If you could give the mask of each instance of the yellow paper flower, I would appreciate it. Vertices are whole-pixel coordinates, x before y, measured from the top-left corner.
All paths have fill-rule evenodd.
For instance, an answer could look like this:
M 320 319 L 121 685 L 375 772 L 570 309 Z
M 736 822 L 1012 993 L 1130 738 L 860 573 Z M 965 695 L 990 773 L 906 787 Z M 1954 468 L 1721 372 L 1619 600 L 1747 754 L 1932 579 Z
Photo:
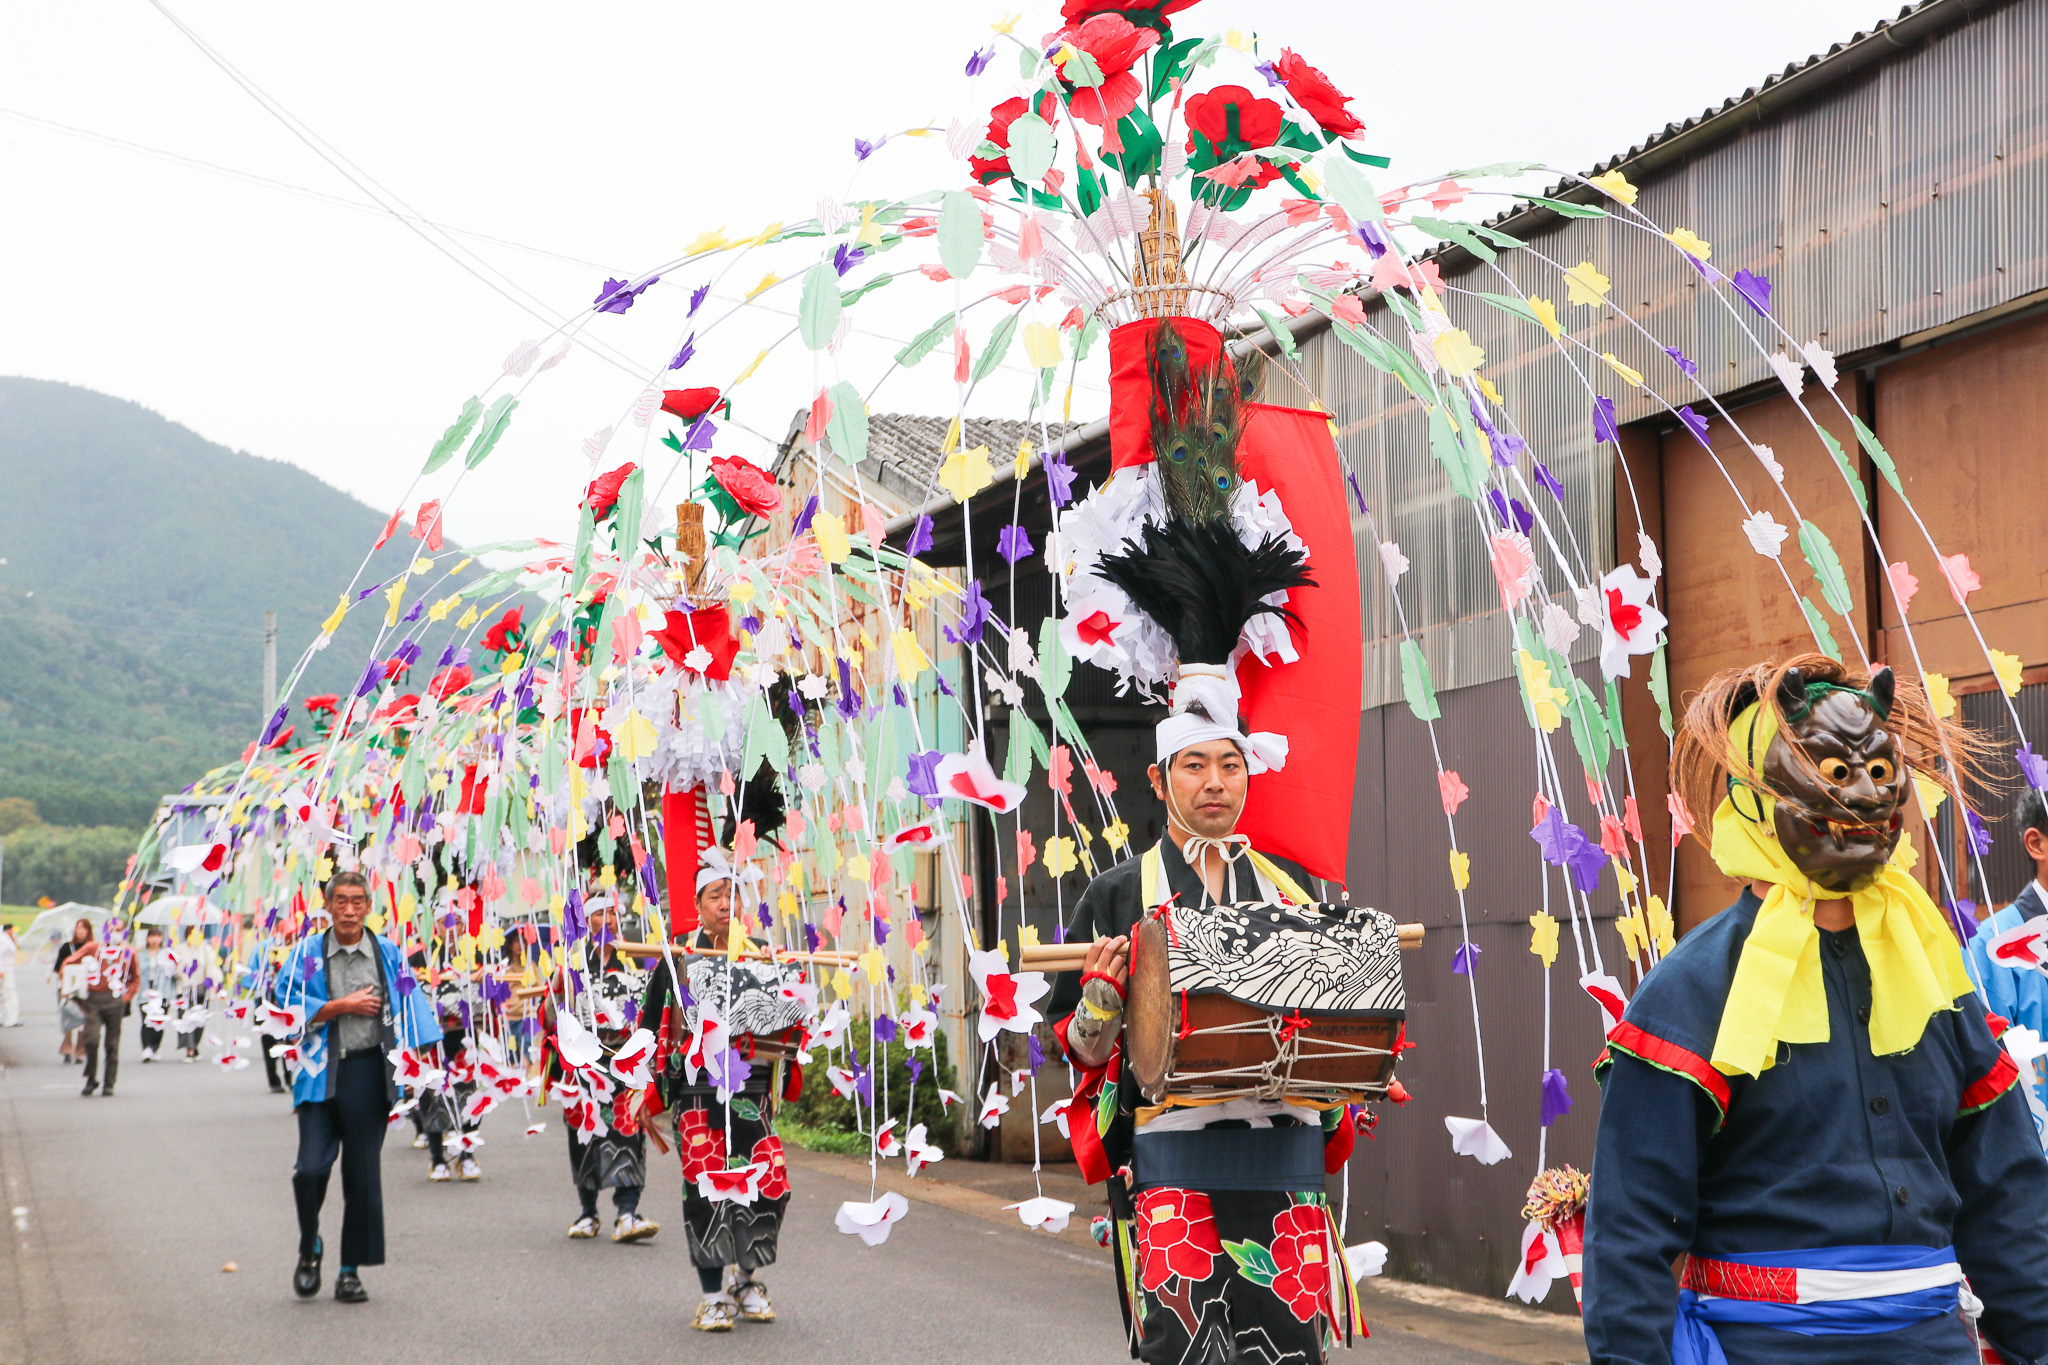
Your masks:
M 1561 336 L 1561 329 L 1554 304 L 1546 298 L 1532 296 L 1527 300 L 1530 310 L 1545 329 L 1554 338 Z
M 1447 373 L 1454 378 L 1468 376 L 1485 362 L 1485 351 L 1475 344 L 1463 329 L 1451 328 L 1437 335 L 1432 342 L 1433 351 Z
M 2022 664 L 2018 656 L 1994 648 L 1989 651 L 1991 664 L 1995 675 L 2007 696 L 2018 697 L 2022 684 Z
M 967 450 L 956 450 L 948 456 L 939 473 L 938 482 L 959 501 L 964 503 L 992 482 L 993 476 L 988 447 L 983 444 Z
M 1611 369 L 1633 386 L 1641 388 L 1643 380 L 1641 372 L 1623 363 L 1611 353 L 1602 353 L 1602 358 Z
M 1104 828 L 1102 836 L 1106 844 L 1114 851 L 1123 849 L 1129 840 L 1129 826 L 1120 818 Z
M 1551 666 L 1524 650 L 1517 653 L 1526 692 L 1540 728 L 1547 734 L 1555 731 L 1563 719 L 1561 706 L 1569 702 L 1571 694 L 1551 683 Z
M 1637 202 L 1638 190 L 1618 169 L 1590 178 L 1590 183 L 1622 204 L 1632 206 Z
M 456 626 L 457 630 L 466 630 L 474 626 L 480 618 L 476 607 L 472 604 L 458 620 Z
M 684 256 L 692 256 L 702 253 L 723 249 L 731 244 L 721 228 L 704 232 L 684 248 Z
M 1495 385 L 1484 375 L 1474 376 L 1477 385 L 1490 402 L 1496 405 L 1502 404 L 1503 400 Z
M 755 358 L 734 380 L 732 387 L 736 387 L 754 374 L 770 353 L 769 349 L 765 348 L 759 352 Z
M 403 577 L 394 582 L 386 594 L 388 605 L 386 627 L 395 626 L 401 610 L 407 579 Z
M 1460 891 L 1467 889 L 1470 883 L 1470 855 L 1462 851 L 1453 849 L 1449 853 L 1449 865 L 1455 888 Z
M 900 676 L 906 684 L 913 683 L 922 672 L 931 667 L 930 661 L 919 644 L 913 632 L 907 628 L 899 628 L 894 632 L 893 645 Z
M 621 756 L 630 761 L 652 756 L 658 744 L 658 735 L 654 726 L 647 717 L 635 708 L 623 725 L 614 730 L 613 736 Z
M 746 300 L 750 301 L 779 282 L 781 277 L 775 272 L 769 271 L 744 296 Z
M 1530 951 L 1541 959 L 1546 968 L 1554 964 L 1559 948 L 1559 929 L 1557 920 L 1547 912 L 1538 912 L 1528 917 L 1532 932 Z
M 1006 35 L 1011 33 L 1022 16 L 1020 12 L 1006 14 L 1003 19 L 991 25 L 991 30 L 997 34 Z
M 1610 279 L 1598 271 L 1591 261 L 1584 261 L 1563 273 L 1568 289 L 1568 301 L 1574 305 L 1595 306 L 1601 304 L 1611 287 Z
M 1063 357 L 1058 329 L 1052 325 L 1034 322 L 1024 326 L 1022 338 L 1027 358 L 1035 368 L 1044 369 L 1057 366 Z
M 1667 234 L 1668 238 L 1683 251 L 1703 261 L 1710 259 L 1712 252 L 1711 244 L 1701 239 L 1689 229 L 1679 228 Z
M 1624 896 L 1632 895 L 1637 888 L 1637 877 L 1618 859 L 1613 859 L 1612 863 L 1620 890 Z
M 1632 911 L 1616 918 L 1615 925 L 1623 940 L 1625 949 L 1633 956 L 1647 950 L 1648 940 L 1640 911 Z
M 1913 779 L 1914 785 L 1924 816 L 1931 819 L 1947 796 L 1947 791 L 1939 784 L 1915 772 Z
M 838 513 L 820 512 L 814 516 L 812 524 L 820 554 L 828 564 L 838 564 L 844 562 L 850 554 L 850 542 L 843 519 Z
M 1029 438 L 1020 439 L 1013 467 L 1013 477 L 1020 482 L 1028 476 L 1032 466 L 1034 455 Z
M 1949 682 L 1945 675 L 1940 673 L 1928 673 L 1923 676 L 1930 707 L 1939 718 L 1949 718 L 1955 714 L 1958 706 L 1950 692 Z
M 432 604 L 429 609 L 428 617 L 431 622 L 438 622 L 444 619 L 459 600 L 459 595 L 451 595 Z
M 1676 945 L 1673 920 L 1661 897 L 1652 894 L 1646 906 L 1649 924 L 1660 955 L 1668 953 Z
M 1058 836 L 1049 840 L 1042 854 L 1042 861 L 1049 875 L 1058 878 L 1073 870 L 1077 865 L 1075 845 L 1073 840 L 1065 836 Z
M 348 597 L 344 594 L 339 600 L 337 606 L 333 612 L 322 624 L 322 633 L 331 635 L 342 623 L 349 605 Z

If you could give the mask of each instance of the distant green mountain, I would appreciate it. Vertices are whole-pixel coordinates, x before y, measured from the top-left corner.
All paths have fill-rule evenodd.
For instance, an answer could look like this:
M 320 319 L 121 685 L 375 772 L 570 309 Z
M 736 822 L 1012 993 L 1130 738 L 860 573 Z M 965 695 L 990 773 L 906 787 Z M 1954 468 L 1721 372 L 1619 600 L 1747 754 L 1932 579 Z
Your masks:
M 0 376 L 0 668 L 0 796 L 26 796 L 51 824 L 141 828 L 160 797 L 240 753 L 261 729 L 264 611 L 278 612 L 280 687 L 388 516 L 290 465 L 227 449 L 132 402 L 61 383 Z M 295 696 L 348 689 L 360 677 L 380 614 L 365 602 L 315 661 Z M 375 558 L 362 586 L 393 577 L 421 548 L 402 531 Z

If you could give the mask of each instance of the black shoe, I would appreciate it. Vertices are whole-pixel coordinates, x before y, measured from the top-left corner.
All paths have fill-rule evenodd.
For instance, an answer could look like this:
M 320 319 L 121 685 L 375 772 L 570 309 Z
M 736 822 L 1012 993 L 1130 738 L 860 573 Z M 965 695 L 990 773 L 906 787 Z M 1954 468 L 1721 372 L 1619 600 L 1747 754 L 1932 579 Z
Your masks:
M 98 1081 L 94 1078 L 88 1076 L 81 1091 L 81 1096 L 92 1096 L 98 1088 Z
M 113 1087 L 110 1083 L 101 1093 L 101 1097 L 105 1098 L 109 1098 L 113 1097 L 115 1092 Z
M 285 1093 L 285 1088 L 280 1082 L 272 1081 L 269 1087 L 270 1093 L 277 1094 Z
M 303 1254 L 298 1260 L 292 1283 L 295 1294 L 302 1299 L 309 1299 L 318 1294 L 321 1284 L 322 1251 L 317 1250 L 309 1256 Z
M 343 1272 L 336 1277 L 334 1296 L 337 1301 L 347 1303 L 362 1303 L 368 1301 L 369 1296 L 358 1275 L 352 1272 Z

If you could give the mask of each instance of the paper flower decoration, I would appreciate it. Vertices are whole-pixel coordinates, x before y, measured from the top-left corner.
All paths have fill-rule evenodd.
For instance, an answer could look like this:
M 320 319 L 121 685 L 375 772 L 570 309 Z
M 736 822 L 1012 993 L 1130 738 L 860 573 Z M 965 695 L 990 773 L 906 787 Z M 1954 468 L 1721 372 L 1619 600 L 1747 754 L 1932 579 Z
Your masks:
M 999 1126 L 1001 1118 L 1009 1110 L 1009 1100 L 1001 1094 L 999 1085 L 991 1084 L 985 1097 L 978 1118 L 981 1126 L 992 1129 Z
M 1454 1153 L 1472 1157 L 1483 1165 L 1495 1165 L 1513 1155 L 1507 1146 L 1484 1120 L 1446 1115 L 1444 1122 L 1452 1138 Z
M 1065 1230 L 1076 1205 L 1041 1195 L 1004 1208 L 1016 1211 L 1024 1226 L 1056 1234 Z
M 1602 644 L 1600 663 L 1604 677 L 1630 676 L 1630 657 L 1654 652 L 1668 619 L 1651 604 L 1654 582 L 1639 577 L 1633 566 L 1624 564 L 1604 575 L 1599 582 L 1604 607 L 1601 619 Z
M 1326 75 L 1290 49 L 1283 49 L 1281 56 L 1273 65 L 1273 72 L 1290 96 L 1317 124 L 1326 134 L 1350 139 L 1363 132 L 1365 127 L 1348 108 L 1351 98 L 1338 90 Z
M 608 517 L 616 505 L 622 487 L 638 466 L 629 462 L 599 476 L 588 485 L 582 505 L 592 511 L 594 518 L 601 521 Z
M 885 1243 L 893 1226 L 908 1214 L 909 1202 L 904 1195 L 891 1191 L 871 1203 L 843 1202 L 835 1216 L 835 1224 L 841 1232 L 859 1236 L 865 1245 L 873 1247 Z
M 1043 1017 L 1034 1004 L 1050 993 L 1051 986 L 1043 972 L 1009 972 L 1003 954 L 991 951 L 975 951 L 969 953 L 969 970 L 984 999 L 978 1027 L 980 1039 L 984 1044 L 1003 1031 L 1028 1033 Z
M 687 422 L 693 422 L 720 405 L 722 398 L 720 390 L 715 386 L 663 391 L 660 410 Z
M 773 480 L 766 472 L 750 462 L 734 457 L 714 457 L 711 462 L 712 477 L 745 513 L 754 516 L 768 516 L 782 507 L 781 495 Z
M 964 753 L 944 755 L 935 765 L 934 772 L 938 795 L 965 800 L 1004 815 L 1017 808 L 1027 794 L 1024 785 L 999 780 L 984 756 L 976 749 Z
M 927 1125 L 917 1124 L 911 1127 L 905 1137 L 903 1146 L 908 1172 L 913 1178 L 922 1167 L 944 1160 L 944 1152 L 927 1140 Z

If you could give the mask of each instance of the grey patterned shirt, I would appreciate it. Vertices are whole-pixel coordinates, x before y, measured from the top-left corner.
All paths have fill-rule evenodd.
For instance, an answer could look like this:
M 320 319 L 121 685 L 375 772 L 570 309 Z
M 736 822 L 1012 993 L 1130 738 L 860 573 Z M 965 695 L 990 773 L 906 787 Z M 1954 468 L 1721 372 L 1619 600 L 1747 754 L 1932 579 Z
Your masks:
M 382 995 L 379 970 L 372 935 L 366 930 L 354 946 L 345 946 L 330 936 L 327 963 L 328 995 L 331 1002 L 365 988 Z M 390 1021 L 390 1001 L 384 998 L 382 1019 L 353 1015 L 337 1015 L 332 1021 L 331 1052 L 337 1059 L 359 1049 L 380 1047 L 383 1024 Z

